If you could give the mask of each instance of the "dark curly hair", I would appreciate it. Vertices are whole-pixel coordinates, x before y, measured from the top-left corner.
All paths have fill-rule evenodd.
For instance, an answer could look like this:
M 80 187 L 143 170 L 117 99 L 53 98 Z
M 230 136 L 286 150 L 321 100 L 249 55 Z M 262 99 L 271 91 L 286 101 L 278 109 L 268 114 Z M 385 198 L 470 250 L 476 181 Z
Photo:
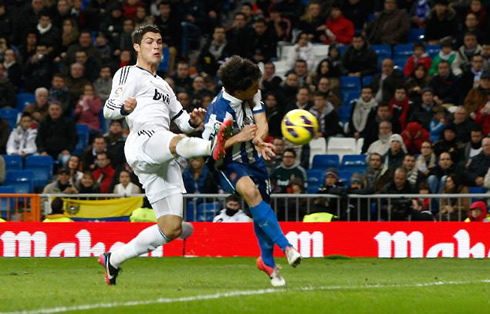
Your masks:
M 218 73 L 221 81 L 223 85 L 227 92 L 233 93 L 238 90 L 245 90 L 252 86 L 253 82 L 261 78 L 261 71 L 254 63 L 247 59 L 241 58 L 240 56 L 234 55 L 227 60 L 220 68 Z

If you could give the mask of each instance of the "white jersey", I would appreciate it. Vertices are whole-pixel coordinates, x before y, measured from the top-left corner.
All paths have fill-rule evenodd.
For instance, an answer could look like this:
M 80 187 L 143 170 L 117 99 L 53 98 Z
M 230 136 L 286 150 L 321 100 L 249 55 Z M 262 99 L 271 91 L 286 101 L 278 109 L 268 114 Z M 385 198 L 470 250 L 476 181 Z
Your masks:
M 223 222 L 227 223 L 238 222 L 249 222 L 252 220 L 241 210 L 240 210 L 232 216 L 227 215 L 226 213 L 226 209 L 222 209 L 218 215 L 214 217 L 213 222 Z

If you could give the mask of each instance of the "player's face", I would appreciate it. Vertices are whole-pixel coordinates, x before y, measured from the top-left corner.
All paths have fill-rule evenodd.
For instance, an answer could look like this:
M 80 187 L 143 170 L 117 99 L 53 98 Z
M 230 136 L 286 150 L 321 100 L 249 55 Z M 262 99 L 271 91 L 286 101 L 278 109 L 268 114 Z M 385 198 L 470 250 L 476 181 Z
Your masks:
M 163 43 L 162 38 L 160 33 L 148 32 L 144 34 L 140 44 L 134 44 L 134 48 L 138 55 L 138 61 L 142 61 L 145 64 L 152 65 L 156 65 L 161 61 Z
M 245 100 L 248 99 L 252 99 L 259 89 L 259 81 L 257 80 L 252 83 L 252 84 L 249 88 L 243 91 L 242 92 L 240 95 L 241 96 L 240 98 Z

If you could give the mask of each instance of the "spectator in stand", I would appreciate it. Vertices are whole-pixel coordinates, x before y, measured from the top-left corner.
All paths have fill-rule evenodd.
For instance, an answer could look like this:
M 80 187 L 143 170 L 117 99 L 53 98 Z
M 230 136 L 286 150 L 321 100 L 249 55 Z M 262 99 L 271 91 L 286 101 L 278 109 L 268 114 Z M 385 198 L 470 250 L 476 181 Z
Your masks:
M 72 155 L 69 160 L 67 164 L 66 170 L 68 171 L 70 178 L 69 180 L 72 187 L 76 187 L 79 183 L 82 178 L 83 174 L 80 170 L 80 164 L 81 166 L 80 157 L 76 155 Z
M 428 71 L 424 65 L 418 64 L 415 68 L 411 75 L 407 79 L 405 84 L 407 88 L 408 92 L 408 96 L 411 101 L 415 104 L 420 104 L 422 101 L 422 90 L 429 86 L 430 81 Z
M 372 143 L 369 147 L 367 151 L 368 154 L 376 153 L 381 155 L 384 156 L 388 151 L 390 147 L 390 140 L 392 133 L 392 125 L 390 121 L 381 121 L 379 125 L 379 131 L 378 140 Z
M 194 110 L 192 109 L 197 108 L 201 107 L 201 103 L 203 95 L 208 95 L 212 94 L 212 92 L 206 89 L 204 77 L 199 75 L 196 75 L 193 80 L 191 93 L 192 97 L 192 101 L 191 106 L 189 110 Z
M 487 215 L 487 206 L 484 201 L 477 201 L 472 203 L 469 212 L 470 210 L 468 217 L 465 221 L 466 222 L 490 222 L 490 215 Z
M 97 64 L 93 57 L 88 56 L 86 51 L 80 50 L 82 51 L 77 51 L 75 54 L 76 63 L 79 63 L 83 65 L 84 69 L 84 77 L 90 81 L 91 82 L 95 81 L 99 74 L 100 68 L 99 64 Z
M 0 1 L 0 37 L 4 37 L 7 38 L 7 36 L 12 36 L 13 34 L 12 30 L 13 23 L 10 8 L 7 8 L 5 3 L 3 2 L 5 1 Z M 8 37 L 9 41 L 11 41 L 10 37 L 9 39 Z
M 394 171 L 398 167 L 402 166 L 404 157 L 407 152 L 407 150 L 403 142 L 402 137 L 398 134 L 392 134 L 390 138 L 390 148 L 384 156 L 384 163 L 390 171 Z
M 82 167 L 84 171 L 87 170 L 94 170 L 96 167 L 95 161 L 98 153 L 105 152 L 107 151 L 107 143 L 105 139 L 102 135 L 98 135 L 93 138 L 92 145 L 88 146 L 85 150 L 82 156 Z
M 70 75 L 67 77 L 66 82 L 67 87 L 72 99 L 76 100 L 80 99 L 84 89 L 85 85 L 90 83 L 84 76 L 85 67 L 80 63 L 73 63 L 70 67 Z
M 449 40 L 445 40 L 441 41 L 441 48 L 439 52 L 434 58 L 432 61 L 431 66 L 431 67 L 428 74 L 433 75 L 439 74 L 438 66 L 441 61 L 447 61 L 449 64 L 451 66 L 456 58 L 457 54 L 453 49 L 452 46 L 452 42 Z
M 334 105 L 335 109 L 338 110 L 338 109 L 341 105 L 340 92 L 338 94 L 337 92 L 340 88 L 335 89 L 331 87 L 331 82 L 334 81 L 339 81 L 334 78 L 332 78 L 322 77 L 318 82 L 316 90 L 319 92 L 323 93 L 328 101 Z M 337 85 L 338 87 L 338 82 Z
M 421 28 L 421 29 L 425 28 L 425 23 L 429 15 L 431 9 L 430 4 L 428 0 L 416 0 L 418 1 L 413 1 L 412 0 L 413 4 L 409 12 L 411 19 L 412 24 L 414 24 L 417 28 Z
M 126 161 L 124 152 L 124 148 L 126 137 L 124 133 L 123 120 L 112 120 L 110 124 L 109 130 L 104 136 L 108 153 L 112 156 L 111 163 L 115 169 L 120 169 Z
M 52 20 L 49 10 L 45 9 L 40 12 L 37 27 L 40 35 L 39 40 L 40 43 L 44 43 L 47 47 L 47 53 L 53 56 L 57 56 L 59 49 L 59 40 L 61 36 L 60 30 L 52 24 Z
M 289 72 L 286 77 L 286 78 L 283 82 L 281 88 L 281 95 L 283 99 L 283 103 L 289 104 L 293 102 L 296 98 L 299 88 L 299 79 L 297 74 L 293 72 Z
M 241 209 L 241 199 L 237 196 L 232 194 L 225 199 L 225 208 L 220 211 L 218 215 L 214 217 L 213 222 L 217 223 L 244 222 L 250 222 L 251 220 Z
M 411 122 L 407 124 L 405 129 L 401 135 L 408 152 L 411 154 L 419 154 L 421 150 L 422 143 L 430 140 L 430 135 L 428 131 L 422 127 L 419 123 L 415 122 Z
M 71 96 L 65 83 L 65 77 L 59 73 L 54 73 L 51 83 L 51 87 L 49 91 L 49 98 L 60 103 L 62 105 L 63 111 L 66 116 L 71 116 L 75 104 L 72 103 Z
M 446 103 L 453 104 L 457 104 L 458 100 L 458 88 L 455 88 L 458 81 L 458 78 L 451 72 L 449 62 L 442 60 L 438 65 L 438 74 L 433 77 L 429 85 L 432 89 L 434 93 L 434 102 L 439 105 L 446 104 Z
M 425 47 L 423 43 L 418 42 L 414 44 L 413 55 L 409 57 L 404 67 L 404 73 L 405 77 L 409 77 L 414 71 L 417 65 L 423 65 L 427 73 L 431 67 L 431 59 L 429 55 L 425 51 Z
M 183 91 L 190 91 L 192 88 L 192 80 L 189 73 L 189 66 L 187 62 L 183 61 L 179 61 L 177 64 L 177 68 L 176 72 L 172 77 L 175 83 L 176 88 L 177 88 L 176 92 Z
M 422 143 L 421 150 L 421 154 L 417 157 L 416 168 L 420 171 L 426 176 L 428 175 L 432 168 L 436 167 L 436 157 L 432 149 L 432 145 L 430 141 L 425 141 Z
M 325 24 L 316 29 L 325 31 L 320 37 L 320 38 L 324 44 L 330 45 L 334 43 L 342 45 L 347 45 L 351 43 L 353 36 L 355 32 L 354 24 L 342 14 L 340 2 L 334 2 L 330 8 L 330 13 L 328 18 Z
M 197 67 L 199 72 L 203 72 L 211 76 L 216 76 L 219 67 L 221 62 L 223 62 L 226 57 L 230 56 L 227 43 L 226 36 L 225 28 L 219 25 L 214 28 L 212 37 L 204 46 L 201 50 L 198 59 Z
M 260 80 L 260 85 L 262 92 L 264 95 L 269 93 L 270 92 L 276 92 L 274 93 L 280 92 L 282 79 L 279 76 L 275 75 L 275 66 L 273 62 L 266 62 L 264 65 L 263 75 L 261 81 Z
M 22 158 L 37 152 L 36 139 L 37 133 L 37 129 L 32 129 L 32 116 L 28 113 L 24 112 L 21 117 L 19 125 L 11 131 L 7 144 L 7 155 L 20 155 Z
M 102 108 L 102 104 L 101 100 L 95 93 L 93 85 L 89 83 L 84 86 L 84 90 L 83 94 L 78 102 L 75 109 L 74 116 L 78 124 L 84 124 L 88 126 L 92 135 L 99 134 L 100 124 L 99 113 Z
M 455 10 L 448 6 L 448 0 L 436 0 L 433 8 L 430 12 L 426 22 L 425 40 L 427 40 L 430 45 L 436 44 L 442 39 L 446 38 L 450 38 L 455 39 L 457 35 L 458 27 L 458 18 Z
M 43 189 L 43 194 L 56 194 L 60 193 L 69 194 L 75 194 L 79 192 L 71 185 L 69 180 L 70 178 L 69 174 L 67 170 L 63 168 L 61 168 L 58 172 L 57 179 L 54 181 L 46 185 Z
M 270 10 L 270 18 L 269 16 L 270 21 L 269 23 L 272 29 L 274 30 L 279 41 L 291 41 L 291 36 L 292 24 L 289 18 L 283 16 L 282 12 L 278 10 L 277 6 L 272 6 Z
M 404 85 L 400 85 L 395 88 L 395 93 L 393 98 L 389 102 L 390 110 L 392 113 L 396 110 L 399 114 L 399 118 L 401 129 L 404 130 L 407 123 L 409 110 L 413 107 L 413 102 L 409 99 L 407 95 L 408 93 L 406 88 Z
M 422 101 L 420 104 L 416 104 L 412 109 L 408 121 L 413 122 L 417 122 L 423 127 L 427 130 L 430 130 L 430 126 L 433 116 L 433 111 L 436 104 L 434 102 L 434 96 L 432 88 L 426 88 L 422 90 Z
M 180 102 L 183 108 L 184 109 L 190 111 L 189 109 L 191 108 L 191 97 L 188 92 L 184 91 L 179 91 L 176 96 L 178 101 Z
M 100 189 L 101 193 L 109 193 L 111 183 L 114 177 L 115 171 L 111 164 L 111 160 L 107 152 L 98 152 L 96 158 L 96 163 L 97 167 L 92 173 L 94 178 L 99 185 L 100 183 Z
M 30 59 L 36 52 L 38 41 L 38 36 L 39 36 L 38 32 L 35 28 L 33 29 L 28 29 L 25 34 L 23 38 L 24 38 L 24 40 L 19 47 L 19 53 L 22 61 L 25 67 L 25 65 L 26 61 Z
M 372 3 L 368 1 L 369 2 L 358 0 L 349 0 L 347 1 L 342 1 L 342 11 L 346 18 L 353 22 L 356 29 L 362 29 L 369 15 L 372 10 Z
M 66 57 L 64 61 L 66 67 L 76 62 L 76 52 L 84 50 L 87 54 L 87 56 L 93 58 L 97 64 L 101 64 L 101 56 L 100 52 L 93 44 L 92 38 L 89 30 L 82 30 L 78 39 L 78 43 L 71 45 L 68 49 L 66 53 Z
M 470 204 L 469 198 L 465 197 L 458 198 L 458 197 L 451 198 L 443 197 L 440 201 L 440 207 L 439 216 L 441 221 L 442 220 L 461 221 L 463 218 L 468 216 L 468 212 Z M 460 177 L 454 174 L 452 174 L 447 177 L 442 192 L 444 194 L 468 194 L 469 192 L 468 188 L 463 183 Z
M 473 157 L 479 154 L 482 150 L 482 141 L 484 137 L 483 135 L 482 128 L 478 125 L 476 125 L 472 127 L 471 132 L 470 141 L 466 143 L 464 150 L 465 161 L 466 160 L 468 160 Z
M 324 94 L 320 92 L 316 92 L 314 96 L 314 102 L 313 106 L 309 111 L 317 118 L 319 125 L 319 130 L 316 137 L 324 137 L 327 142 L 328 138 L 342 133 L 342 130 L 339 124 L 339 119 L 334 107 L 326 98 Z
M 480 126 L 481 126 L 483 130 L 483 134 L 487 136 L 490 136 L 490 100 L 485 106 L 478 110 L 476 115 L 475 118 L 475 123 Z
M 253 61 L 257 63 L 260 62 L 266 62 L 271 61 L 277 57 L 277 44 L 278 40 L 274 31 L 268 28 L 266 21 L 262 17 L 255 20 L 253 25 L 254 31 L 253 36 L 253 40 L 250 44 L 252 45 L 252 53 L 250 56 Z
M 464 172 L 465 184 L 469 186 L 475 186 L 482 187 L 484 184 L 484 178 L 487 173 L 490 166 L 490 137 L 486 136 L 482 141 L 482 151 L 478 154 L 470 159 L 467 164 Z
M 241 11 L 235 14 L 231 27 L 227 33 L 227 39 L 229 47 L 230 55 L 238 55 L 244 57 L 249 57 L 253 51 L 251 51 L 252 45 L 245 45 L 244 43 L 253 43 L 253 30 L 249 27 L 247 27 L 246 16 Z
M 57 103 L 49 103 L 48 116 L 38 125 L 38 133 L 36 139 L 36 144 L 40 155 L 51 155 L 54 160 L 59 160 L 63 166 L 67 163 L 69 158 L 77 143 L 77 137 L 75 125 L 72 119 L 63 116 L 63 113 L 61 105 Z
M 218 188 L 208 167 L 205 166 L 203 157 L 198 157 L 190 159 L 189 167 L 184 170 L 183 174 L 182 174 L 186 191 L 189 193 L 197 194 L 202 193 L 218 193 Z
M 6 152 L 6 147 L 9 135 L 10 129 L 9 123 L 5 120 L 1 118 L 0 119 L 0 154 L 5 154 Z
M 57 197 L 52 200 L 50 205 L 51 209 L 51 211 L 49 215 L 47 215 L 43 222 L 51 223 L 52 222 L 73 222 L 70 218 L 66 216 L 63 207 L 63 202 L 62 198 L 58 197 Z
M 10 107 L 11 108 L 15 107 L 16 101 L 15 91 L 16 89 L 15 87 L 9 79 L 4 64 L 0 62 L 0 108 Z
M 370 207 L 370 203 L 368 199 L 362 199 L 352 198 L 348 200 L 347 208 L 346 217 L 341 217 L 342 220 L 353 221 L 369 221 L 371 217 L 370 213 L 371 209 Z M 364 175 L 358 173 L 354 173 L 350 179 L 350 184 L 346 191 L 347 194 L 366 195 L 371 194 L 375 191 L 367 187 L 367 183 L 366 179 Z
M 360 77 L 373 75 L 377 72 L 377 68 L 378 60 L 376 53 L 369 47 L 364 37 L 359 34 L 355 34 L 352 40 L 352 45 L 347 48 L 343 54 L 341 60 L 341 69 L 342 75 L 349 76 L 356 76 Z
M 341 76 L 340 67 L 334 67 L 333 63 L 328 57 L 326 58 L 321 60 L 318 64 L 316 70 L 316 75 L 315 79 L 318 81 L 322 78 L 338 78 Z
M 439 194 L 442 192 L 442 188 L 444 187 L 447 176 L 456 173 L 456 169 L 453 162 L 451 158 L 451 154 L 447 152 L 444 152 L 439 155 L 438 165 L 430 169 L 427 181 L 429 185 L 430 192 L 433 194 Z
M 386 103 L 379 103 L 376 107 L 372 109 L 368 117 L 368 120 L 365 128 L 361 135 L 364 139 L 364 143 L 363 145 L 362 152 L 366 152 L 369 146 L 375 141 L 379 139 L 378 137 L 380 132 L 379 128 L 381 121 L 387 121 L 391 122 L 391 129 L 393 133 L 401 133 L 401 129 L 399 121 L 397 117 L 393 115 L 388 104 Z M 395 115 L 397 113 L 394 111 Z
M 412 199 L 412 203 L 409 220 L 412 221 L 435 221 L 435 219 L 431 211 L 426 207 L 424 203 L 424 199 L 423 199 L 417 198 L 419 199 Z
M 66 53 L 71 45 L 75 44 L 78 40 L 79 36 L 79 31 L 77 23 L 74 19 L 68 17 L 62 21 L 62 25 L 60 25 L 61 29 L 61 41 L 59 44 L 59 57 L 56 58 L 56 61 L 62 60 L 66 57 Z M 67 0 L 59 0 L 58 4 L 67 2 Z
M 439 140 L 433 143 L 433 148 L 436 155 L 440 155 L 443 152 L 447 152 L 451 154 L 451 160 L 456 164 L 463 161 L 464 155 L 464 143 L 456 139 L 456 130 L 454 124 L 448 123 L 445 128 L 443 133 L 443 137 Z
M 478 42 L 480 42 L 484 39 L 485 35 L 485 31 L 480 27 L 476 14 L 470 12 L 470 13 L 466 14 L 466 15 L 464 19 L 464 25 L 463 29 L 460 33 L 457 40 L 458 44 L 460 44 L 464 42 L 464 34 L 469 33 L 475 34 L 477 38 Z
M 4 55 L 4 60 L 3 64 L 7 72 L 7 76 L 11 83 L 15 86 L 15 90 L 16 90 L 21 86 L 22 80 L 22 66 L 18 61 L 16 51 L 15 53 L 13 49 L 6 49 Z
M 100 99 L 103 105 L 105 102 L 109 97 L 112 86 L 112 80 L 111 69 L 109 65 L 106 65 L 102 66 L 99 73 L 99 77 L 95 80 L 94 85 L 96 95 L 100 98 Z
M 321 186 L 317 193 L 318 194 L 331 194 L 336 195 L 341 197 L 345 195 L 346 190 L 343 184 L 339 179 L 338 170 L 334 168 L 328 168 L 326 172 L 324 185 Z M 313 208 L 314 212 L 326 212 L 342 217 L 346 214 L 344 208 L 341 208 L 341 198 L 318 198 L 313 201 Z
M 302 88 L 304 86 L 308 87 L 308 86 L 311 82 L 311 77 L 309 77 L 308 69 L 308 65 L 306 61 L 301 59 L 295 61 L 293 70 L 292 71 L 297 74 L 299 80 L 299 84 Z
M 26 4 L 23 8 L 19 8 L 18 16 L 23 18 L 17 18 L 13 20 L 13 34 L 12 39 L 16 40 L 20 39 L 25 30 L 31 29 L 35 29 L 38 22 L 40 12 L 48 5 L 42 0 L 33 0 L 28 4 Z M 19 42 L 13 42 L 17 44 Z
M 276 95 L 273 93 L 269 93 L 264 96 L 264 101 L 267 120 L 269 128 L 269 136 L 278 137 L 282 136 L 281 128 L 281 124 L 284 114 L 284 109 L 279 107 Z
M 94 175 L 91 171 L 87 170 L 88 171 L 84 171 L 81 179 L 78 184 L 76 188 L 77 189 L 77 193 L 84 194 L 108 193 L 108 191 L 104 192 L 101 191 L 101 187 L 100 184 L 95 181 Z
M 407 175 L 407 179 L 410 184 L 411 184 L 413 189 L 417 191 L 420 189 L 420 184 L 425 183 L 427 178 L 424 173 L 418 170 L 416 166 L 416 160 L 415 156 L 411 154 L 406 154 L 403 159 L 402 168 L 406 171 Z
M 484 60 L 484 67 L 485 71 L 489 71 L 490 69 L 490 40 L 486 38 L 482 42 L 482 52 L 481 54 Z
M 368 155 L 368 166 L 365 172 L 365 175 L 367 183 L 367 187 L 370 191 L 374 192 L 379 193 L 382 187 L 386 185 L 390 181 L 392 176 L 387 166 L 383 164 L 382 155 L 376 153 L 372 153 Z
M 466 110 L 463 106 L 459 106 L 455 108 L 453 123 L 455 127 L 456 135 L 456 139 L 464 143 L 470 142 L 470 134 L 472 127 L 473 129 L 474 124 L 468 117 Z
M 282 156 L 282 163 L 276 168 L 274 170 L 271 175 L 272 189 L 272 193 L 287 193 L 287 189 L 290 184 L 292 180 L 297 179 L 301 180 L 302 182 L 306 182 L 306 171 L 299 164 L 295 150 L 291 148 L 284 149 Z
M 36 53 L 29 58 L 24 64 L 23 70 L 24 80 L 24 86 L 27 92 L 32 92 L 39 87 L 49 87 L 49 83 L 51 80 L 53 74 L 54 64 L 51 56 L 48 52 L 47 47 L 44 43 L 39 43 L 36 47 Z
M 403 10 L 398 9 L 397 6 L 396 0 L 384 0 L 384 10 L 372 21 L 367 25 L 366 30 L 367 37 L 370 43 L 377 44 L 389 44 L 393 45 L 402 43 L 406 41 L 409 29 L 410 29 L 410 19 L 407 13 Z
M 371 110 L 377 106 L 377 104 L 374 98 L 371 86 L 363 86 L 361 90 L 361 97 L 356 100 L 352 100 L 352 108 L 348 125 L 348 134 L 356 138 L 356 139 L 360 138 L 366 126 L 368 121 L 368 117 Z
M 490 71 L 485 70 L 481 75 L 478 87 L 475 87 L 470 90 L 466 96 L 464 102 L 464 106 L 466 110 L 473 119 L 475 119 L 478 111 L 485 107 L 489 100 L 490 92 Z
M 285 144 L 285 142 L 281 134 L 281 137 L 277 137 L 273 139 L 272 143 L 274 146 L 273 153 L 274 151 L 275 156 L 270 159 L 265 161 L 267 169 L 268 169 L 268 173 L 272 173 L 280 164 L 282 161 L 282 155 L 284 150 Z
M 129 172 L 125 170 L 121 170 L 119 173 L 119 182 L 114 188 L 113 194 L 118 194 L 127 195 L 136 194 L 140 194 L 141 190 L 138 185 L 134 184 L 131 180 L 131 176 Z
M 297 25 L 298 29 L 303 33 L 310 34 L 311 41 L 315 43 L 320 43 L 323 41 L 324 37 L 325 24 L 326 20 L 320 2 L 316 1 L 311 1 L 307 6 L 305 10 L 303 15 L 301 16 Z
M 49 102 L 48 104 L 49 93 L 47 89 L 42 87 L 36 89 L 35 94 L 35 103 L 30 104 L 26 107 L 24 111 L 30 114 L 35 122 L 38 124 L 45 119 L 48 113 Z
M 474 13 L 477 18 L 478 23 L 480 26 L 485 24 L 487 16 L 488 16 L 485 8 L 483 5 L 481 0 L 470 0 L 470 5 L 467 12 L 470 13 Z
M 466 33 L 464 36 L 464 44 L 458 48 L 456 57 L 454 61 L 451 65 L 452 71 L 456 76 L 461 75 L 462 72 L 469 70 L 471 63 L 471 58 L 477 54 L 481 54 L 483 48 L 479 44 L 476 35 L 472 33 Z
M 387 58 L 382 61 L 382 66 L 381 73 L 374 76 L 373 83 L 373 91 L 375 94 L 375 98 L 378 103 L 388 103 L 394 96 L 397 85 L 398 87 L 402 82 L 403 77 L 402 73 L 394 69 L 394 63 L 392 59 Z
M 468 94 L 470 90 L 474 88 L 479 86 L 480 80 L 482 75 L 484 71 L 484 61 L 482 56 L 478 54 L 471 57 L 471 66 L 469 70 L 464 71 L 462 75 L 459 80 L 460 92 L 459 100 L 458 104 L 463 105 L 464 101 Z
M 139 29 L 138 28 L 143 25 L 154 24 L 154 17 L 148 13 L 144 3 L 139 3 L 136 8 L 135 17 L 134 16 L 135 25 L 135 29 Z
M 297 60 L 302 60 L 306 61 L 307 65 L 307 70 L 309 71 L 314 69 L 315 63 L 315 56 L 312 43 L 310 41 L 310 35 L 303 32 L 298 35 L 297 41 L 293 48 L 289 50 L 287 57 L 287 65 L 288 69 L 292 69 L 295 65 Z
M 132 34 L 135 30 L 134 23 L 133 19 L 125 18 L 123 22 L 123 26 L 122 33 L 118 36 L 116 41 L 113 43 L 114 55 L 118 55 L 122 52 L 120 51 L 128 50 L 134 53 L 132 39 Z
M 403 197 L 403 195 L 410 194 L 414 194 L 416 191 L 412 187 L 407 178 L 407 173 L 404 168 L 399 168 L 395 169 L 392 181 L 383 187 L 380 192 L 382 194 L 396 194 L 401 196 L 400 198 L 392 198 L 388 200 L 382 200 L 381 217 L 387 220 L 392 221 L 406 220 L 410 212 L 411 200 Z
M 434 106 L 432 111 L 433 113 L 433 117 L 430 123 L 430 142 L 434 142 L 440 139 L 441 134 L 444 130 L 448 122 L 446 112 L 444 108 L 444 107 L 437 105 L 438 106 Z

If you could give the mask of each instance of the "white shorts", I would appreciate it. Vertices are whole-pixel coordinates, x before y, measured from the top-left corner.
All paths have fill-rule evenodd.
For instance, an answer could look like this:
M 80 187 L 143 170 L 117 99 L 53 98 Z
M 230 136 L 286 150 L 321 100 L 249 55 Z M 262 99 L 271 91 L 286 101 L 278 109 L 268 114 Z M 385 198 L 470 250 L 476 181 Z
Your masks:
M 151 204 L 153 204 L 171 195 L 186 193 L 183 181 L 181 167 L 176 161 L 169 148 L 170 142 L 177 135 L 167 130 L 159 130 L 151 135 L 131 133 L 126 142 L 125 147 L 125 153 L 127 161 L 139 179 Z
M 157 219 L 162 216 L 169 215 L 173 215 L 183 217 L 183 198 L 182 194 L 174 194 L 160 200 L 156 202 L 151 204 L 154 211 Z

